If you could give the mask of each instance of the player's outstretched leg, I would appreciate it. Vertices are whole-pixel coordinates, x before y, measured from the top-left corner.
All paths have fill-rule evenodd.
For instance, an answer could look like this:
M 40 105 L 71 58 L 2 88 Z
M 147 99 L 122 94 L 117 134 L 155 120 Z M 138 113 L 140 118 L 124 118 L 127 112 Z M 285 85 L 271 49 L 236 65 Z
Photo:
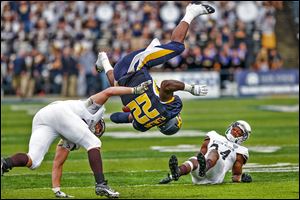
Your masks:
M 172 155 L 169 160 L 169 168 L 173 179 L 176 181 L 179 179 L 180 175 L 180 173 L 178 165 L 178 160 L 176 156 L 174 155 Z
M 193 19 L 200 15 L 210 14 L 215 12 L 215 9 L 208 5 L 204 5 L 197 2 L 195 2 L 188 4 L 188 6 L 186 7 L 186 11 L 184 16 L 180 23 L 178 24 L 172 33 L 171 38 L 171 40 L 176 42 L 183 43 L 185 38 L 186 37 L 189 26 Z
M 206 161 L 204 156 L 200 151 L 197 156 L 197 160 L 199 164 L 199 175 L 200 177 L 204 177 L 205 176 L 206 168 Z
M 110 116 L 110 120 L 115 123 L 130 123 L 133 121 L 130 118 L 130 111 L 128 112 L 118 112 L 114 113 Z

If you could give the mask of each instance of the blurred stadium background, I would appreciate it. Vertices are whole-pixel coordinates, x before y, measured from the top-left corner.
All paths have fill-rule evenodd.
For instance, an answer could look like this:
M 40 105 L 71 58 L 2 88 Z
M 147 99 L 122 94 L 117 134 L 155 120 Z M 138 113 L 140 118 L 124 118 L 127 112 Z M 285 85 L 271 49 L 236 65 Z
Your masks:
M 177 136 L 164 138 L 162 134 L 148 133 L 137 134 L 130 126 L 120 126 L 112 124 L 109 120 L 109 113 L 120 111 L 121 103 L 118 97 L 107 103 L 106 121 L 107 125 L 107 133 L 102 139 L 103 145 L 104 170 L 113 188 L 121 192 L 121 198 L 295 198 L 299 199 L 299 26 L 299 1 L 202 1 L 216 7 L 216 13 L 209 16 L 201 16 L 192 22 L 185 44 L 186 49 L 182 54 L 163 65 L 151 69 L 152 76 L 159 82 L 164 79 L 175 79 L 190 83 L 208 84 L 209 95 L 205 97 L 196 97 L 183 93 L 178 93 L 183 99 L 184 103 L 182 115 L 184 123 L 181 133 Z M 85 98 L 109 86 L 104 73 L 97 74 L 94 67 L 98 51 L 106 51 L 113 66 L 123 55 L 134 50 L 145 47 L 156 37 L 163 43 L 168 42 L 173 29 L 183 16 L 187 2 L 165 1 L 107 1 L 1 1 L 1 156 L 6 156 L 19 151 L 27 151 L 31 128 L 31 120 L 37 110 L 49 102 L 59 99 Z M 255 181 L 250 185 L 255 192 L 249 192 L 249 186 L 231 184 L 229 175 L 223 185 L 212 187 L 201 187 L 192 185 L 188 176 L 170 186 L 157 186 L 157 181 L 166 175 L 168 169 L 167 162 L 170 155 L 175 152 L 181 162 L 193 155 L 202 141 L 203 133 L 212 129 L 223 133 L 229 123 L 238 119 L 248 120 L 255 133 L 245 145 L 251 149 L 251 157 L 246 170 L 252 174 Z M 15 169 L 1 178 L 1 198 L 51 198 L 51 167 L 55 149 L 54 143 L 39 170 Z M 87 163 L 86 152 L 82 149 L 71 154 L 64 169 L 66 175 L 62 178 L 63 191 L 69 192 L 79 198 L 95 198 L 93 187 L 93 178 Z
M 134 50 L 146 47 L 155 36 L 163 43 L 167 42 L 173 29 L 182 18 L 187 2 L 155 2 L 122 1 L 110 2 L 78 1 L 74 2 L 54 1 L 1 1 L 1 96 L 14 95 L 23 98 L 38 96 L 58 95 L 64 97 L 84 97 L 108 87 L 105 74 L 97 74 L 94 69 L 94 65 L 98 51 L 106 51 L 112 64 L 116 63 L 125 54 Z M 248 95 L 252 91 L 251 95 L 279 93 L 298 93 L 298 89 L 291 85 L 298 85 L 299 51 L 299 1 L 260 1 L 254 2 L 212 1 L 211 3 L 216 9 L 216 13 L 209 16 L 202 16 L 193 21 L 185 44 L 186 48 L 183 54 L 152 70 L 160 72 L 179 72 L 179 78 L 184 80 L 183 72 L 192 72 L 201 76 L 201 72 L 206 75 L 201 81 L 209 80 L 213 71 L 218 74 L 209 84 L 221 89 L 213 97 L 241 95 Z M 249 78 L 245 70 L 250 70 L 255 73 Z M 282 86 L 277 90 L 273 87 L 263 87 L 267 85 Z M 296 69 L 290 72 L 284 71 L 288 69 Z M 188 77 L 186 80 L 197 81 Z M 168 73 L 163 78 L 169 77 Z

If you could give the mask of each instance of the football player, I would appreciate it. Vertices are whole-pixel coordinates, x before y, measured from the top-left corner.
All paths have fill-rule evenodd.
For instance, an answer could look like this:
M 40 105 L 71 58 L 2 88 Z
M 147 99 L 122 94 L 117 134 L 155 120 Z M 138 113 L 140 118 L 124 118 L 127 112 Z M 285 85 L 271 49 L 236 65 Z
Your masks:
M 55 158 L 54 156 L 52 171 L 52 190 L 57 198 L 73 198 L 74 196 L 66 194 L 65 192 L 61 191 L 60 185 L 63 170 L 63 166 L 68 157 L 68 156 L 71 151 L 78 150 L 80 147 L 80 145 L 76 144 L 65 139 L 61 139 L 58 143 L 56 149 Z M 96 129 L 91 131 L 99 138 L 104 134 L 105 130 L 105 122 L 102 117 L 99 121 L 94 128 Z
M 232 123 L 225 132 L 225 137 L 214 131 L 211 131 L 207 133 L 199 153 L 195 156 L 190 158 L 178 167 L 178 161 L 175 155 L 172 155 L 169 160 L 169 167 L 171 175 L 170 174 L 159 182 L 161 184 L 166 184 L 172 181 L 177 181 L 182 176 L 190 173 L 194 184 L 218 184 L 223 182 L 226 173 L 231 169 L 232 171 L 232 182 L 251 182 L 252 180 L 251 175 L 242 172 L 242 168 L 249 158 L 248 148 L 240 145 L 249 138 L 251 131 L 251 126 L 245 121 L 239 120 Z
M 28 153 L 18 153 L 10 157 L 5 158 L 1 158 L 1 175 L 15 167 L 27 167 L 33 170 L 39 167 L 52 142 L 59 136 L 66 140 L 79 145 L 86 149 L 88 154 L 89 163 L 94 175 L 96 183 L 95 188 L 95 193 L 98 195 L 110 197 L 119 197 L 119 193 L 114 191 L 108 186 L 103 174 L 101 152 L 100 154 L 101 142 L 96 135 L 101 134 L 99 127 L 105 110 L 104 105 L 107 100 L 112 96 L 131 94 L 140 94 L 145 92 L 151 82 L 144 82 L 135 87 L 110 87 L 90 97 L 86 100 L 76 100 L 56 101 L 39 110 L 35 115 L 33 119 L 31 137 L 29 143 L 29 149 Z
M 147 131 L 156 125 L 163 134 L 170 135 L 175 134 L 181 127 L 182 121 L 180 115 L 182 108 L 182 100 L 177 96 L 172 93 L 180 90 L 189 92 L 194 95 L 199 96 L 204 96 L 208 93 L 206 85 L 191 85 L 175 80 L 163 80 L 159 88 L 154 81 L 147 92 L 140 95 L 121 95 L 122 102 L 128 112 L 118 112 L 111 115 L 111 120 L 116 123 L 132 123 L 135 129 L 142 132 Z M 210 5 L 202 5 L 198 3 L 190 3 L 186 8 L 186 12 L 183 18 L 171 34 L 171 42 L 161 45 L 158 39 L 154 39 L 147 48 L 138 50 L 131 53 L 119 60 L 113 69 L 105 52 L 99 52 L 96 64 L 96 68 L 99 72 L 104 69 L 111 85 L 129 86 L 130 87 L 135 86 L 147 80 L 153 80 L 148 71 L 150 68 L 164 63 L 176 56 L 180 55 L 184 50 L 184 42 L 189 26 L 193 19 L 200 15 L 210 14 L 216 11 Z

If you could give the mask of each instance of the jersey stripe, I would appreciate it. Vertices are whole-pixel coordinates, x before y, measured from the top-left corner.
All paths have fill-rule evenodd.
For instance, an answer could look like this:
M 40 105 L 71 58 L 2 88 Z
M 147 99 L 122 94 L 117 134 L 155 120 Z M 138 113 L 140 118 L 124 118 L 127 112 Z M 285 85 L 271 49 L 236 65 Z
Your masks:
M 148 62 L 152 60 L 154 60 L 158 58 L 160 58 L 164 56 L 174 52 L 174 50 L 164 49 L 151 53 L 144 58 L 138 67 L 137 70 L 139 70 Z
M 167 102 L 160 101 L 161 103 L 166 104 L 173 102 L 175 99 L 174 95 L 170 100 L 166 101 Z

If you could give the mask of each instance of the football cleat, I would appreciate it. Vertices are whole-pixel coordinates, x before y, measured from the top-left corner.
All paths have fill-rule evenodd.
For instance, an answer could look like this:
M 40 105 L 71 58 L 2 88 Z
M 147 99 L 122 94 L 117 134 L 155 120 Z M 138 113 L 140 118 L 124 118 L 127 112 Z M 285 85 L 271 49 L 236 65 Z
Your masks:
M 174 155 L 172 155 L 169 160 L 169 167 L 171 174 L 172 178 L 176 181 L 178 180 L 180 176 L 180 172 L 179 170 L 177 157 Z
M 119 192 L 117 192 L 112 189 L 107 185 L 107 181 L 103 181 L 105 182 L 97 184 L 96 183 L 95 190 L 96 195 L 105 196 L 109 198 L 118 198 L 119 196 Z
M 190 13 L 192 16 L 196 17 L 200 15 L 210 14 L 215 12 L 215 9 L 212 7 L 208 5 L 204 5 L 199 2 L 199 1 L 195 1 L 191 3 L 186 7 L 186 13 Z
M 1 158 L 1 176 L 3 176 L 3 174 L 9 171 L 6 166 L 7 166 L 7 163 L 5 159 L 3 158 Z
M 55 197 L 60 198 L 73 198 L 75 197 L 70 195 L 63 193 L 65 192 L 59 191 L 58 190 L 55 194 Z
M 206 14 L 210 14 L 215 12 L 215 9 L 212 7 L 208 5 L 202 4 L 202 6 L 204 6 L 207 12 Z
M 171 175 L 169 173 L 166 178 L 160 180 L 159 184 L 167 184 L 172 181 L 173 181 L 173 179 Z
M 200 151 L 197 156 L 197 160 L 199 164 L 199 175 L 200 177 L 204 177 L 206 172 L 206 161 L 204 156 Z

